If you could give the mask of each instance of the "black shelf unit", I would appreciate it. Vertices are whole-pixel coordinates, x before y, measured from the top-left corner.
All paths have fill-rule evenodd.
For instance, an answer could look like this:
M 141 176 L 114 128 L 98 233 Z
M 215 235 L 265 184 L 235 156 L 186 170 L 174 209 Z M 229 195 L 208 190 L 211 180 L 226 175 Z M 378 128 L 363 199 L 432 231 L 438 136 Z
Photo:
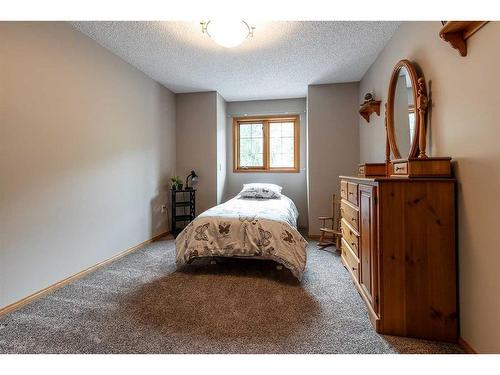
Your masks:
M 171 232 L 175 238 L 185 226 L 195 218 L 195 207 L 196 189 L 173 190 L 172 188 L 171 193 Z M 177 226 L 180 223 L 182 223 L 182 227 Z

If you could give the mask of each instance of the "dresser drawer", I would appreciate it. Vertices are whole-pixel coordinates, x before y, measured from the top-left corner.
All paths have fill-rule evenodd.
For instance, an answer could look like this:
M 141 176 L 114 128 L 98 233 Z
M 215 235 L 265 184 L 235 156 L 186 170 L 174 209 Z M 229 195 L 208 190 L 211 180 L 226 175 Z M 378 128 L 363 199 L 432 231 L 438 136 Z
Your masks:
M 398 162 L 393 164 L 393 171 L 395 175 L 408 175 L 408 163 L 406 162 Z
M 357 206 L 358 204 L 358 184 L 354 183 L 348 182 L 347 190 L 348 194 L 347 200 Z
M 342 247 L 341 254 L 343 261 L 344 264 L 355 278 L 357 282 L 358 280 L 359 282 L 359 261 L 356 256 L 355 256 L 347 243 L 343 238 L 342 240 Z
M 350 227 L 346 222 L 345 217 L 341 222 L 341 228 L 342 236 L 349 245 L 352 250 L 357 257 L 359 257 L 359 238 L 357 233 L 353 231 Z
M 347 200 L 348 196 L 348 191 L 347 193 L 348 186 L 346 181 L 341 181 L 341 189 L 340 193 L 341 197 L 342 198 Z
M 341 216 L 356 230 L 360 229 L 359 228 L 358 221 L 358 213 L 357 209 L 356 209 L 344 201 L 342 201 L 341 204 Z

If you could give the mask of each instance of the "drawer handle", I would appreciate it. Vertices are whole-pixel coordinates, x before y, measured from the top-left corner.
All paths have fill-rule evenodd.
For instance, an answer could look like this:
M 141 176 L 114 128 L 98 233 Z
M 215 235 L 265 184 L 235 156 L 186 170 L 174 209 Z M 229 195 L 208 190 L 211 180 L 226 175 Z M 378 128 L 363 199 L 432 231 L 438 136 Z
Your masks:
M 351 245 L 354 247 L 356 247 L 354 242 L 351 242 Z
M 353 271 L 356 271 L 358 269 L 355 267 L 351 267 Z
M 352 192 L 350 192 L 347 194 L 351 195 L 354 193 Z
M 351 221 L 355 222 L 357 220 L 355 218 L 351 218 Z
M 405 169 L 403 166 L 396 166 L 396 171 L 401 171 Z

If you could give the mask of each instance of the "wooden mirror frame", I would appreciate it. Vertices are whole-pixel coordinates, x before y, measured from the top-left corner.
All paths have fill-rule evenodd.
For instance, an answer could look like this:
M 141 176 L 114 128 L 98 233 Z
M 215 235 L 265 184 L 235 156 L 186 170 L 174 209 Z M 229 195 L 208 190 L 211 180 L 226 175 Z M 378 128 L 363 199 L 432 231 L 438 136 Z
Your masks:
M 386 126 L 387 140 L 389 147 L 386 147 L 386 160 L 390 160 L 390 156 L 391 150 L 395 159 L 401 159 L 402 157 L 397 146 L 395 135 L 394 120 L 394 105 L 396 86 L 400 70 L 404 67 L 410 76 L 412 87 L 416 113 L 415 120 L 415 126 L 412 144 L 407 158 L 427 158 L 426 151 L 426 125 L 425 121 L 427 106 L 427 98 L 425 82 L 424 78 L 418 74 L 414 66 L 409 60 L 403 59 L 396 64 L 393 70 L 389 84 L 388 97 L 386 107 Z

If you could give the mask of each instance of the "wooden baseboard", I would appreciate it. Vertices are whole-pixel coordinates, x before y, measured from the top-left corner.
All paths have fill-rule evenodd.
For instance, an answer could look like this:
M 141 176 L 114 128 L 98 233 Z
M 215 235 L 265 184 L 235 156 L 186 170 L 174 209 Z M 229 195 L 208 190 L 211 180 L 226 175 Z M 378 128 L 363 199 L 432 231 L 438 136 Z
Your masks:
M 458 345 L 463 349 L 465 353 L 470 354 L 478 354 L 478 353 L 466 340 L 461 337 L 459 337 L 458 341 Z
M 129 254 L 137 250 L 143 246 L 153 242 L 169 234 L 169 232 L 167 231 L 151 238 L 120 253 L 94 265 L 62 280 L 36 292 L 18 301 L 8 305 L 0 309 L 0 316 L 1 316 L 18 309 L 27 304 L 46 295 L 51 292 L 64 286 L 84 276 Z

